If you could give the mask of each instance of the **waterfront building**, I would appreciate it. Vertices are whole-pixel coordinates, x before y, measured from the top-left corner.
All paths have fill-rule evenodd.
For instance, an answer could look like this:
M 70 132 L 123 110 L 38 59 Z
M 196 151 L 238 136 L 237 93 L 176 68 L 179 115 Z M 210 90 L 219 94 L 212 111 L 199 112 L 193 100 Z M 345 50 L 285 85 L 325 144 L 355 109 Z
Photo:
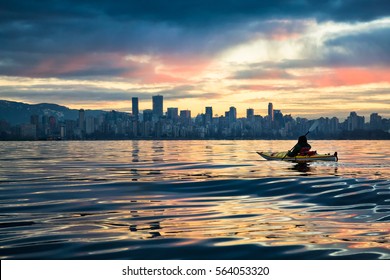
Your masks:
M 159 95 L 152 97 L 153 105 L 153 114 L 157 119 L 163 116 L 163 96 Z
M 284 127 L 285 124 L 283 115 L 281 111 L 282 110 L 278 110 L 274 109 L 273 112 L 273 117 L 274 127 L 275 129 L 279 129 L 283 127 Z
M 139 102 L 138 97 L 133 97 L 132 100 L 132 114 L 134 119 L 137 120 L 139 119 Z
M 229 110 L 229 124 L 232 124 L 236 122 L 237 118 L 237 111 L 235 107 L 231 106 Z
M 36 133 L 37 129 L 37 126 L 34 124 L 22 124 L 20 127 L 20 134 L 23 139 L 36 139 L 37 135 Z
M 85 113 L 84 109 L 80 109 L 79 111 L 78 126 L 78 127 L 82 132 L 85 131 Z
M 334 135 L 338 132 L 339 128 L 339 119 L 337 117 L 333 117 L 330 119 L 329 128 L 329 133 L 333 135 Z
M 143 121 L 146 122 L 151 122 L 153 118 L 153 110 L 149 109 L 147 109 L 143 111 Z
M 190 110 L 183 110 L 173 107 L 168 108 L 165 116 L 155 117 L 156 107 L 154 111 L 150 109 L 144 110 L 142 115 L 138 111 L 138 98 L 132 98 L 133 106 L 132 111 L 133 115 L 117 111 L 104 112 L 98 116 L 90 114 L 86 115 L 83 109 L 78 110 L 78 119 L 70 120 L 56 119 L 57 114 L 47 115 L 31 115 L 28 125 L 19 125 L 11 126 L 0 120 L 0 139 L 8 140 L 61 139 L 131 139 L 144 138 L 215 139 L 225 138 L 230 139 L 290 139 L 306 133 L 315 120 L 310 120 L 299 117 L 295 119 L 290 115 L 283 115 L 281 111 L 275 109 L 270 102 L 268 115 L 264 118 L 258 115 L 254 115 L 254 109 L 250 108 L 246 110 L 246 118 L 237 118 L 237 109 L 232 105 L 224 116 L 213 118 L 213 111 L 211 106 L 205 108 L 206 113 L 198 114 L 196 118 L 192 119 Z M 366 137 L 382 139 L 390 139 L 390 120 L 382 117 L 375 113 L 371 113 L 369 123 L 365 123 L 365 118 L 352 111 L 347 119 L 341 124 L 337 118 L 322 117 L 318 119 L 319 125 L 309 136 L 319 139 L 324 138 L 343 138 L 348 137 L 355 138 Z M 370 129 L 384 131 L 369 131 Z M 138 115 L 139 121 L 134 117 Z
M 252 121 L 254 118 L 254 109 L 250 108 L 248 110 L 247 108 L 246 114 L 246 118 L 250 121 Z
M 57 124 L 56 118 L 54 116 L 50 116 L 49 119 L 49 127 L 52 132 L 56 130 Z
M 31 115 L 30 120 L 30 124 L 32 124 L 36 126 L 36 135 L 37 137 L 40 133 L 41 127 L 41 125 L 39 121 L 39 115 Z
M 168 108 L 167 111 L 167 119 L 172 121 L 175 122 L 177 121 L 179 117 L 178 114 L 178 108 Z
M 365 120 L 364 116 L 358 116 L 356 112 L 351 112 L 349 117 L 348 117 L 346 121 L 347 123 L 347 129 L 348 131 L 352 131 L 358 129 L 363 129 Z
M 180 119 L 181 123 L 186 124 L 190 124 L 191 122 L 191 111 L 189 110 L 180 110 Z
M 213 120 L 213 111 L 212 107 L 206 107 L 205 110 L 205 123 L 207 124 L 211 124 Z
M 274 104 L 270 103 L 268 105 L 268 119 L 271 124 L 274 120 L 274 114 L 273 105 Z
M 374 129 L 372 130 L 378 129 L 382 129 L 382 117 L 377 114 L 379 113 L 372 113 L 370 116 L 370 124 L 369 122 L 370 129 Z
M 91 116 L 88 116 L 86 119 L 86 131 L 85 129 L 86 134 L 93 134 L 95 131 L 95 118 Z
M 66 132 L 66 128 L 65 124 L 61 124 L 60 129 L 60 138 L 63 140 L 67 138 Z
M 65 120 L 65 135 L 67 139 L 74 139 L 75 137 L 75 132 L 77 125 L 75 120 Z

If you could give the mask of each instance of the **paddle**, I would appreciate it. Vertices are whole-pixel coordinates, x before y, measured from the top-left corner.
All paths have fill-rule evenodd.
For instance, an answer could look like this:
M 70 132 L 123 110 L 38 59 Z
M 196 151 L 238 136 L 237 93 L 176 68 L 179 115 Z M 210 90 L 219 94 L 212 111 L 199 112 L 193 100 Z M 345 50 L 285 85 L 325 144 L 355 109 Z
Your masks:
M 311 132 L 315 130 L 317 127 L 319 123 L 319 122 L 317 119 L 311 126 L 308 131 L 305 135 L 306 136 Z
M 319 123 L 319 122 L 317 119 L 311 126 L 305 135 L 306 137 L 310 132 L 314 131 L 317 127 Z M 295 146 L 291 149 L 290 149 L 282 159 L 283 160 L 284 160 L 290 150 L 291 152 L 295 147 Z

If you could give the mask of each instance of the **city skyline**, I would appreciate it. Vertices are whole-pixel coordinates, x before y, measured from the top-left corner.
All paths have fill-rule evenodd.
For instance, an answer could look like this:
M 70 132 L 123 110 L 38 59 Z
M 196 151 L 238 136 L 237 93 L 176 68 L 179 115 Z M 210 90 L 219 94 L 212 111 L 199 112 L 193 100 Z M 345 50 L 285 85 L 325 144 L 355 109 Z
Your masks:
M 139 108 L 152 109 L 150 101 L 153 96 L 164 95 L 164 107 L 191 108 L 193 116 L 204 112 L 204 106 L 212 106 L 215 113 L 221 114 L 234 104 L 238 117 L 244 117 L 247 108 L 253 108 L 257 114 L 266 115 L 268 102 L 279 104 L 278 109 L 299 116 L 311 118 L 336 116 L 342 119 L 347 112 L 356 111 L 368 118 L 373 111 L 390 118 L 390 56 L 388 50 L 390 34 L 390 1 L 328 1 L 320 4 L 316 1 L 276 1 L 268 2 L 251 0 L 229 1 L 163 1 L 156 0 L 146 3 L 137 1 L 123 2 L 102 0 L 94 3 L 86 0 L 32 1 L 5 1 L 0 12 L 0 99 L 29 103 L 51 102 L 74 108 L 85 108 L 131 112 L 131 98 L 137 96 Z
M 314 122 L 318 124 L 311 135 L 321 139 L 390 139 L 390 120 L 377 113 L 371 113 L 369 120 L 355 112 L 351 112 L 344 122 L 334 116 L 333 118 L 323 117 L 312 120 L 294 116 L 290 114 L 284 115 L 282 111 L 274 108 L 272 103 L 268 102 L 268 112 L 266 116 L 256 115 L 254 109 L 248 108 L 246 112 L 246 117 L 237 117 L 237 109 L 232 105 L 223 115 L 213 114 L 213 106 L 206 106 L 203 113 L 196 116 L 191 115 L 191 110 L 180 110 L 176 107 L 168 107 L 165 111 L 163 105 L 164 96 L 158 95 L 152 97 L 153 109 L 145 109 L 139 114 L 138 98 L 134 96 L 131 100 L 134 109 L 132 114 L 116 111 L 100 111 L 92 113 L 82 108 L 77 111 L 77 119 L 73 112 L 73 119 L 65 118 L 62 112 L 42 107 L 37 111 L 30 108 L 24 107 L 24 111 L 30 112 L 29 121 L 14 126 L 9 123 L 11 114 L 15 116 L 14 110 L 21 110 L 21 103 L 16 103 L 13 108 L 11 103 L 2 101 L 2 107 L 7 109 L 8 115 L 0 110 L 0 140 L 66 140 L 149 139 L 289 139 L 294 138 L 307 132 Z M 52 104 L 46 106 L 57 106 L 52 108 L 60 109 L 58 105 Z
M 223 116 L 233 108 L 235 109 L 236 118 L 248 118 L 248 109 L 251 114 L 263 117 L 268 117 L 271 112 L 282 112 L 288 115 L 294 116 L 296 118 L 305 118 L 309 120 L 315 120 L 321 118 L 331 118 L 336 117 L 341 121 L 345 121 L 352 112 L 353 112 L 369 120 L 372 114 L 378 114 L 387 119 L 387 115 L 372 111 L 365 114 L 358 110 L 355 110 L 342 112 L 340 117 L 330 112 L 328 115 L 321 115 L 310 117 L 303 115 L 295 115 L 291 112 L 285 111 L 280 109 L 283 105 L 274 107 L 274 103 L 269 101 L 265 103 L 266 107 L 258 110 L 253 108 L 255 106 L 250 106 L 240 112 L 234 104 L 231 104 L 220 112 L 215 110 L 214 104 L 204 105 L 200 112 L 194 112 L 190 106 L 180 107 L 176 106 L 177 104 L 170 104 L 173 106 L 165 106 L 164 96 L 158 95 L 161 99 L 157 102 L 161 102 L 162 107 L 158 104 L 159 110 L 162 110 L 162 114 L 156 114 L 153 108 L 153 95 L 145 108 L 139 105 L 139 97 L 131 97 L 127 102 L 132 105 L 128 110 L 124 111 L 112 109 L 102 110 L 106 112 L 115 111 L 128 114 L 132 116 L 136 116 L 137 119 L 144 114 L 145 110 L 147 114 L 156 115 L 159 117 L 169 116 L 171 109 L 176 110 L 178 115 L 180 115 L 180 111 L 189 111 L 193 119 L 200 115 L 209 115 L 213 118 L 217 118 Z M 65 106 L 67 105 L 48 102 L 37 103 L 35 104 L 20 102 L 23 104 L 30 105 L 49 104 L 62 106 L 72 110 L 95 110 L 87 107 L 72 108 Z M 16 102 L 18 101 L 6 100 L 0 100 L 6 102 Z M 135 112 L 132 110 L 135 104 Z

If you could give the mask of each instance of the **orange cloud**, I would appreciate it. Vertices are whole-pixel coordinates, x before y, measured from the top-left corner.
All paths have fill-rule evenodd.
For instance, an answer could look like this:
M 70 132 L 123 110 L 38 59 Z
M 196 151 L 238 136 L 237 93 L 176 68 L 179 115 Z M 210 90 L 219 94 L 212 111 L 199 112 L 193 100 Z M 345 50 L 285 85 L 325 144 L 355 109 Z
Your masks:
M 34 77 L 43 77 L 63 75 L 77 75 L 78 72 L 85 71 L 86 75 L 90 72 L 92 74 L 100 71 L 103 72 L 118 69 L 122 69 L 131 66 L 123 59 L 123 55 L 118 53 L 94 53 L 92 54 L 86 54 L 70 56 L 63 56 L 59 55 L 54 57 L 49 57 L 32 66 L 31 68 L 27 69 L 23 72 L 23 75 Z
M 181 83 L 185 81 L 185 79 L 179 77 L 175 77 L 171 75 L 167 74 L 162 74 L 156 73 L 155 67 L 149 65 L 135 71 L 131 71 L 123 73 L 120 77 L 128 78 L 132 79 L 139 83 L 151 84 L 166 83 Z
M 346 68 L 336 68 L 332 70 L 329 74 L 323 74 L 314 76 L 304 77 L 303 80 L 309 80 L 310 84 L 311 84 L 317 87 L 326 87 L 345 86 L 349 86 L 366 84 L 386 82 L 390 83 L 390 69 L 384 68 L 369 68 L 348 67 Z
M 288 31 L 284 30 L 277 30 L 277 32 L 271 34 L 270 39 L 277 41 L 280 41 L 291 40 L 299 38 L 299 37 L 303 35 L 300 33 L 289 33 Z
M 23 71 L 23 75 L 34 77 L 51 77 L 67 75 L 79 75 L 81 71 L 86 76 L 91 75 L 106 74 L 131 79 L 136 82 L 156 84 L 157 83 L 182 83 L 191 78 L 203 72 L 212 61 L 205 59 L 190 58 L 162 57 L 154 57 L 144 61 L 140 60 L 127 59 L 128 55 L 123 53 L 96 53 L 94 54 L 86 54 L 74 56 L 64 56 L 50 57 Z
M 132 62 L 138 65 L 135 69 L 131 69 L 127 72 L 123 73 L 122 77 L 132 78 L 142 83 L 182 83 L 204 72 L 211 62 L 211 61 L 206 59 L 186 58 L 180 58 L 164 56 L 162 57 L 157 57 L 145 63 Z
M 174 77 L 181 77 L 187 79 L 198 75 L 204 72 L 211 63 L 212 61 L 211 59 L 199 57 L 190 57 L 182 58 L 184 57 L 163 56 L 161 59 L 162 64 L 160 66 L 157 70 L 160 72 L 170 75 Z

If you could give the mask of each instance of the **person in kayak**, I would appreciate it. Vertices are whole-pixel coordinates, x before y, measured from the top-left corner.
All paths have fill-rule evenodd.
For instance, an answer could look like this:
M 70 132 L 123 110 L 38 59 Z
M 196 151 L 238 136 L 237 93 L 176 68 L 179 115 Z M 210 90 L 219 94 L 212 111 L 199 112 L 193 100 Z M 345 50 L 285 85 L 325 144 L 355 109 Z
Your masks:
M 311 148 L 311 146 L 312 145 L 308 144 L 306 136 L 303 135 L 298 138 L 298 143 L 294 146 L 292 150 L 288 151 L 287 156 L 290 157 L 295 157 L 299 154 L 300 154 L 304 155 L 308 153 Z

